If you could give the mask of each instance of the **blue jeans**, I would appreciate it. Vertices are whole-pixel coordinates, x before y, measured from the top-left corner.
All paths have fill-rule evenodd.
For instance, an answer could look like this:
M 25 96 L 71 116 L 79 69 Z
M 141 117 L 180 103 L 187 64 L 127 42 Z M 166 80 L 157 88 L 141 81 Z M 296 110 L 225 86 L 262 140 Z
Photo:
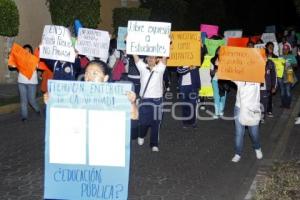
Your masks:
M 292 97 L 291 91 L 292 85 L 291 83 L 284 83 L 283 79 L 279 78 L 278 77 L 278 82 L 280 87 L 281 99 L 282 107 L 289 108 L 291 103 Z
M 245 129 L 246 126 L 242 125 L 238 120 L 240 112 L 240 108 L 236 107 L 234 108 L 235 124 L 235 154 L 241 155 L 242 152 L 244 139 Z M 254 125 L 256 126 L 248 126 L 254 150 L 255 149 L 259 149 L 261 148 L 259 138 L 259 125 Z
M 213 93 L 214 99 L 215 115 L 219 115 L 224 113 L 224 110 L 226 98 L 226 92 L 224 96 L 220 96 L 219 91 L 218 80 L 212 80 Z
M 192 85 L 187 85 L 189 86 L 180 86 L 180 90 L 182 101 L 183 102 L 187 104 L 183 105 L 182 106 L 182 117 L 184 117 L 183 124 L 186 125 L 195 125 L 196 123 L 196 116 L 197 100 L 199 95 L 198 90 L 193 88 Z M 190 105 L 185 105 L 188 104 Z
M 19 83 L 18 86 L 20 94 L 21 108 L 21 115 L 22 119 L 27 119 L 28 117 L 28 103 L 30 103 L 30 104 L 36 112 L 39 112 L 40 110 L 39 106 L 36 100 L 36 89 L 37 85 L 35 84 L 25 84 Z

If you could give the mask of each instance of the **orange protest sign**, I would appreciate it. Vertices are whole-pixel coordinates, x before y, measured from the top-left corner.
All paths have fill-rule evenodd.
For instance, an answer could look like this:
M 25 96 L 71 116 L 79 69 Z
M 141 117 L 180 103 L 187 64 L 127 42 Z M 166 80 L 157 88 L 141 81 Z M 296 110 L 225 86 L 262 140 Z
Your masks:
M 39 57 L 38 69 L 41 70 L 49 70 L 48 67 L 45 62 L 41 61 L 40 62 L 39 53 L 39 48 L 37 48 L 34 50 L 34 54 L 38 59 Z
M 33 73 L 36 69 L 39 59 L 27 51 L 19 45 L 15 43 L 14 43 L 12 47 L 11 52 L 9 56 L 8 65 L 11 66 L 16 66 L 20 73 L 21 73 L 29 79 L 31 78 Z
M 266 58 L 264 49 L 252 48 L 230 47 L 226 46 L 222 46 L 220 50 L 219 59 L 218 73 L 218 78 L 221 79 L 237 81 L 241 81 L 254 82 L 263 83 L 265 79 L 265 72 Z
M 248 41 L 249 43 L 249 38 L 228 38 L 227 46 L 242 47 L 247 47 Z
M 192 66 L 190 65 L 196 66 L 200 66 L 200 55 L 201 45 L 200 32 L 198 31 L 178 31 L 174 32 L 171 32 L 172 43 L 171 46 L 170 52 L 170 56 L 167 62 L 167 66 Z

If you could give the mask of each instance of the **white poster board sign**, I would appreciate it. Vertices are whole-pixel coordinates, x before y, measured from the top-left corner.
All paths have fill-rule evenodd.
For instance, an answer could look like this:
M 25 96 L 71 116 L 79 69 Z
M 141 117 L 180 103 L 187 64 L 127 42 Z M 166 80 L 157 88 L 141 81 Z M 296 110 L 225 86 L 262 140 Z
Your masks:
M 127 39 L 126 44 L 126 50 L 127 54 L 139 55 L 156 56 L 161 56 L 168 57 L 170 52 L 170 41 L 171 23 L 160 22 L 138 21 L 128 21 L 127 31 L 128 31 Z
M 63 26 L 47 25 L 44 28 L 42 39 L 42 43 L 40 46 L 40 58 L 55 60 L 65 61 L 73 63 L 75 62 L 75 51 L 72 45 L 71 35 L 69 30 Z
M 96 57 L 105 62 L 107 61 L 110 41 L 110 37 L 108 32 L 99 30 L 84 28 L 80 28 L 79 30 L 77 42 L 75 47 L 79 54 L 88 56 L 89 57 Z

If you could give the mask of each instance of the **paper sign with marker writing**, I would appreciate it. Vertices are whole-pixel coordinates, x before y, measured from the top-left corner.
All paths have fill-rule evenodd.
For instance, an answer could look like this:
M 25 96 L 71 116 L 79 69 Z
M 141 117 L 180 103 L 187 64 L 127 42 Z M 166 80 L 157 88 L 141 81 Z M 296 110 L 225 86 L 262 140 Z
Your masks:
M 117 49 L 122 50 L 126 50 L 125 38 L 127 34 L 127 27 L 118 27 L 118 31 L 117 44 Z
M 79 54 L 88 56 L 89 57 L 96 57 L 105 62 L 107 61 L 109 55 L 108 54 L 110 42 L 110 37 L 108 32 L 99 30 L 83 28 L 79 28 L 78 38 L 76 44 L 76 48 Z
M 207 49 L 208 55 L 213 56 L 215 55 L 216 51 L 219 46 L 222 46 L 226 44 L 226 41 L 224 40 L 220 40 L 206 39 L 205 41 L 205 45 Z
M 65 61 L 73 63 L 75 62 L 75 51 L 73 46 L 72 45 L 72 41 L 70 31 L 66 28 L 62 26 L 48 25 L 47 24 L 44 28 L 42 39 L 42 43 L 40 46 L 40 58 Z
M 180 31 L 178 32 L 172 32 L 171 35 L 172 42 L 170 56 L 167 62 L 167 66 L 187 66 L 185 65 L 192 66 L 190 65 L 196 66 L 200 66 L 200 55 L 201 45 L 200 32 L 196 31 L 192 31 L 186 32 Z
M 155 56 L 159 56 L 168 57 L 170 52 L 170 43 L 171 23 L 160 22 L 140 21 L 128 21 L 127 32 L 128 32 L 127 36 L 126 45 L 126 54 L 138 55 Z
M 253 82 L 263 83 L 265 78 L 265 69 L 266 61 L 265 52 L 263 49 L 251 48 L 231 47 L 223 46 L 220 50 L 219 63 L 218 70 L 217 74 L 219 79 L 238 81 L 242 81 Z
M 200 26 L 200 30 L 201 32 L 205 32 L 206 33 L 208 38 L 209 38 L 215 35 L 218 35 L 219 26 L 214 25 L 202 24 Z
M 9 56 L 8 63 L 9 66 L 14 66 L 18 69 L 20 73 L 27 77 L 29 79 L 31 79 L 32 75 L 36 69 L 39 61 L 39 58 L 38 58 L 25 50 L 23 47 L 15 43 L 14 43 L 12 47 L 11 52 Z
M 228 38 L 227 44 L 228 46 L 239 47 L 247 47 L 248 41 L 249 43 L 249 38 Z
M 128 190 L 130 155 L 130 117 L 131 105 L 125 92 L 131 91 L 131 84 L 60 81 L 50 80 L 48 83 L 49 98 L 47 107 L 46 130 L 44 196 L 45 199 L 53 199 L 102 200 L 107 199 L 116 200 L 128 198 Z

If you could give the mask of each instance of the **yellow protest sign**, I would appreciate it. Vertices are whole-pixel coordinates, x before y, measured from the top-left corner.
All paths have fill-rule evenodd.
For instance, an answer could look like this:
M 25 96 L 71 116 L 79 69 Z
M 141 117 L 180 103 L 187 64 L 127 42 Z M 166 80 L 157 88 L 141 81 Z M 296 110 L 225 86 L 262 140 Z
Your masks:
M 189 66 L 191 65 L 196 66 L 200 66 L 201 61 L 200 63 L 201 57 L 200 59 L 201 45 L 201 41 L 200 37 L 201 33 L 198 31 L 187 31 L 189 32 L 181 31 L 174 31 L 176 32 L 171 32 L 171 36 L 172 42 L 170 52 L 170 56 L 167 62 L 167 66 Z
M 266 62 L 265 51 L 264 49 L 252 48 L 236 47 L 222 46 L 220 50 L 218 71 L 217 74 L 219 79 L 239 81 L 255 82 L 259 83 L 263 83 L 265 80 L 265 68 Z
M 276 70 L 277 76 L 278 78 L 282 78 L 283 77 L 284 69 L 284 68 L 286 61 L 284 58 L 270 58 L 270 60 L 272 60 L 274 62 Z
M 199 92 L 199 96 L 204 97 L 213 97 L 213 90 L 212 86 L 201 86 L 201 88 Z
M 210 68 L 211 66 L 211 60 L 213 57 L 214 56 L 205 55 L 204 58 L 204 60 L 201 66 L 203 68 Z

